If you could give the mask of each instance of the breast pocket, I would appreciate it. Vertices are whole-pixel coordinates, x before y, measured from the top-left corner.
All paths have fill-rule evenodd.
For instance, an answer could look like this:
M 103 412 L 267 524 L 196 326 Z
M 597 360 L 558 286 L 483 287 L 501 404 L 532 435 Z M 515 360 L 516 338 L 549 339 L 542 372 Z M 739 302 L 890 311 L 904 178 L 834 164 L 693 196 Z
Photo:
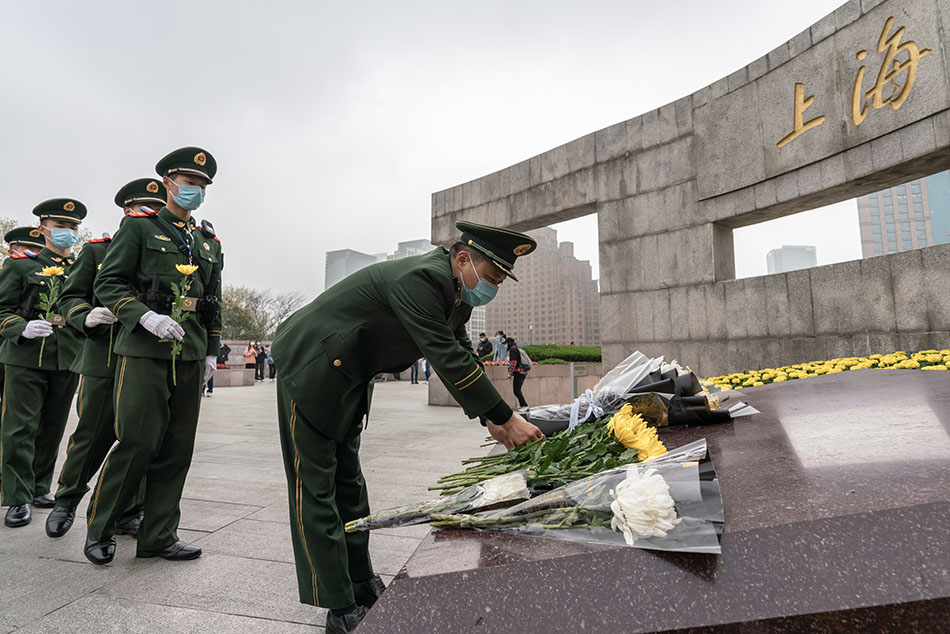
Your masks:
M 178 249 L 170 239 L 166 240 L 154 236 L 147 238 L 143 255 L 143 268 L 150 273 L 158 273 L 163 276 L 171 278 L 178 274 L 174 266 L 182 261 Z

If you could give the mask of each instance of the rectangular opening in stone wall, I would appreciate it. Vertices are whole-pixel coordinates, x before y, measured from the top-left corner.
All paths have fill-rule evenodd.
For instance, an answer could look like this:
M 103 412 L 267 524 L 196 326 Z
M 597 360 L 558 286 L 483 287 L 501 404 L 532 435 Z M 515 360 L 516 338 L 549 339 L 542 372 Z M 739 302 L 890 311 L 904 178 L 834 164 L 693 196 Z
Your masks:
M 734 235 L 736 278 L 747 278 L 845 261 L 874 257 L 950 242 L 950 171 L 944 171 L 843 202 L 735 230 Z
M 485 307 L 485 332 L 492 334 L 500 330 L 524 344 L 599 345 L 600 329 L 598 271 L 598 232 L 596 214 L 526 232 L 538 241 L 537 251 L 518 259 L 514 270 L 520 281 L 507 280 L 502 284 L 496 298 Z

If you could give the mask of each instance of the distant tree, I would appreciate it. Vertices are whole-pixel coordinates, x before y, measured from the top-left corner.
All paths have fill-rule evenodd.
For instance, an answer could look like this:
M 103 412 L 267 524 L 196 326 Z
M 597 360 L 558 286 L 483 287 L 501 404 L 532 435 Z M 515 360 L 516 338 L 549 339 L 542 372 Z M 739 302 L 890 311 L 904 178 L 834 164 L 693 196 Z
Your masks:
M 263 291 L 243 286 L 226 285 L 222 291 L 223 305 L 223 325 L 222 334 L 225 339 L 271 339 L 277 326 L 304 302 L 303 294 L 297 292 L 278 294 L 269 291 Z

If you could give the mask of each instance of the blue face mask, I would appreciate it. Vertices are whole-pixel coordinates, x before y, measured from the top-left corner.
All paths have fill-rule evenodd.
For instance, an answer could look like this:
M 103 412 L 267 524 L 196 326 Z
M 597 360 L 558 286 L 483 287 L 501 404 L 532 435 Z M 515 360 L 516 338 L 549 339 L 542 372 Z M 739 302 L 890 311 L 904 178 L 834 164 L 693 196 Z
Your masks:
M 475 268 L 474 262 L 470 261 L 478 281 L 474 289 L 468 289 L 465 285 L 464 281 L 461 282 L 461 300 L 474 307 L 485 305 L 492 301 L 496 295 L 498 290 L 498 286 L 480 278 Z
M 178 194 L 173 196 L 173 199 L 178 206 L 187 211 L 195 211 L 204 202 L 205 192 L 200 186 L 184 184 L 178 184 Z
M 50 240 L 56 247 L 63 249 L 68 249 L 74 246 L 79 240 L 78 232 L 72 229 L 64 228 L 50 228 L 51 235 Z

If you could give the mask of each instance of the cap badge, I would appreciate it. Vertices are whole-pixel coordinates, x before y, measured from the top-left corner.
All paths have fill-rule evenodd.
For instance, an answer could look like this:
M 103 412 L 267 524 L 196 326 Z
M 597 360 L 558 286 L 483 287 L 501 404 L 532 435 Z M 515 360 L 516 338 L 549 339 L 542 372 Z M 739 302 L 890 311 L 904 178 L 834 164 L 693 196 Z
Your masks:
M 39 230 L 37 229 L 32 229 L 29 233 L 30 237 L 38 238 L 41 234 Z
M 75 210 L 75 204 L 71 201 L 67 201 L 64 205 L 63 209 L 66 211 L 71 212 Z
M 157 182 L 153 181 L 149 181 L 146 187 L 147 192 L 152 193 L 157 193 L 159 190 Z
M 193 160 L 197 165 L 204 166 L 207 160 L 206 156 L 204 152 L 200 152 L 196 154 Z
M 513 249 L 513 253 L 515 256 L 519 256 L 523 255 L 532 249 L 533 245 L 529 244 L 523 244 L 518 246 Z

